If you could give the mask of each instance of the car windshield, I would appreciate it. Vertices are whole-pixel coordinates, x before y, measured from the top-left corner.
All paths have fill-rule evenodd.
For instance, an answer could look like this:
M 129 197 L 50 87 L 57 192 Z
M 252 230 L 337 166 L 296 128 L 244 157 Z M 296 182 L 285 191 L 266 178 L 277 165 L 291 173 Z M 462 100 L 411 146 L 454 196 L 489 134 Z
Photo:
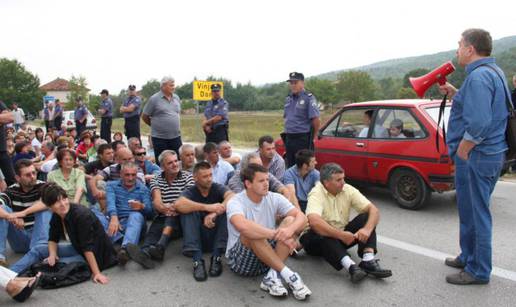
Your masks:
M 427 107 L 429 108 L 425 108 L 425 110 L 435 122 L 436 123 L 437 123 L 439 114 L 439 107 Z M 448 125 L 449 118 L 450 114 L 451 106 L 447 106 L 445 107 L 444 116 L 444 122 L 446 128 Z

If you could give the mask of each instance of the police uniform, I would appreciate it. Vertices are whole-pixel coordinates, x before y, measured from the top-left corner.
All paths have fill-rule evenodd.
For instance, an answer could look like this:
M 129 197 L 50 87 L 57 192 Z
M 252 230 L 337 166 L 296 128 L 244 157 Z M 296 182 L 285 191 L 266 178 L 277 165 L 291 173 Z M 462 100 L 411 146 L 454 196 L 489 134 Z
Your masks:
M 222 98 L 214 100 L 213 99 L 208 102 L 204 112 L 204 115 L 207 120 L 209 120 L 216 116 L 221 116 L 222 120 L 219 121 L 211 126 L 211 133 L 206 133 L 206 143 L 212 142 L 217 144 L 222 141 L 229 141 L 228 134 L 229 121 L 228 118 L 228 102 Z M 212 91 L 220 91 L 221 87 L 219 84 L 214 84 L 210 87 Z
M 111 143 L 111 135 L 112 119 L 112 115 L 113 103 L 111 99 L 112 98 L 106 97 L 101 103 L 100 108 L 104 111 L 102 115 L 101 116 L 101 126 L 100 137 L 106 141 L 106 142 Z M 109 92 L 106 90 L 102 90 L 100 94 L 104 94 L 109 95 Z
M 74 115 L 76 126 L 77 136 L 78 138 L 85 129 L 86 129 L 87 117 L 81 123 L 80 119 L 85 116 L 84 115 L 88 114 L 88 110 L 84 104 L 80 104 L 75 110 Z
M 134 96 L 130 96 L 124 101 L 123 106 L 126 107 L 132 104 L 136 106 L 133 112 L 124 113 L 125 124 L 124 125 L 125 132 L 127 139 L 134 137 L 140 139 L 140 117 L 141 99 L 136 95 Z M 131 90 L 135 90 L 135 86 L 132 85 L 128 87 Z
M 284 112 L 284 121 L 285 123 L 283 139 L 285 143 L 286 151 L 286 160 L 288 167 L 290 167 L 295 164 L 295 154 L 302 149 L 314 149 L 312 120 L 320 115 L 315 96 L 311 93 L 304 90 L 297 94 L 290 93 L 285 99 Z M 304 76 L 300 73 L 294 72 L 289 75 L 289 79 L 287 82 L 295 80 L 304 81 Z

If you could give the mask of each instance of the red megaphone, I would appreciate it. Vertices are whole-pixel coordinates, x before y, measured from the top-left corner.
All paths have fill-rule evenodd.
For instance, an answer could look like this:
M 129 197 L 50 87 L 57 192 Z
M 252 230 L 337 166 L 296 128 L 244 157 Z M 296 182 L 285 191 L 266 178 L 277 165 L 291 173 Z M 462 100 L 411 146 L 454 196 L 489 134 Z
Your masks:
M 414 78 L 410 76 L 409 80 L 414 90 L 419 97 L 422 99 L 425 93 L 433 84 L 438 83 L 443 86 L 446 82 L 446 76 L 451 73 L 455 71 L 455 67 L 450 60 L 439 67 L 435 69 L 427 74 L 423 76 Z

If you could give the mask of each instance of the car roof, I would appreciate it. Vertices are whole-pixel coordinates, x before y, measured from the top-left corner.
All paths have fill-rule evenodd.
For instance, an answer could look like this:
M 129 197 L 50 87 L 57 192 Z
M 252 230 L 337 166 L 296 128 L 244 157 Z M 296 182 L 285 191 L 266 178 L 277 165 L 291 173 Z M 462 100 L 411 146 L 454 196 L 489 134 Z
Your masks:
M 355 103 L 351 103 L 344 106 L 347 107 L 372 107 L 384 106 L 407 107 L 420 107 L 433 106 L 437 106 L 441 103 L 442 99 L 397 99 L 395 100 L 385 100 L 371 101 Z

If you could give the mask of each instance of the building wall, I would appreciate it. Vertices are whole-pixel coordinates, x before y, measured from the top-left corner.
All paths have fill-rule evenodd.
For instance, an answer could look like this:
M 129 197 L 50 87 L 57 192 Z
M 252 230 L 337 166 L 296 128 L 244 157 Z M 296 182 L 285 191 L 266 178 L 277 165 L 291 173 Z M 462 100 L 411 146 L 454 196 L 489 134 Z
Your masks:
M 53 96 L 57 99 L 58 99 L 62 102 L 67 103 L 68 101 L 68 96 L 70 95 L 70 91 L 50 91 L 45 94 L 48 96 Z

